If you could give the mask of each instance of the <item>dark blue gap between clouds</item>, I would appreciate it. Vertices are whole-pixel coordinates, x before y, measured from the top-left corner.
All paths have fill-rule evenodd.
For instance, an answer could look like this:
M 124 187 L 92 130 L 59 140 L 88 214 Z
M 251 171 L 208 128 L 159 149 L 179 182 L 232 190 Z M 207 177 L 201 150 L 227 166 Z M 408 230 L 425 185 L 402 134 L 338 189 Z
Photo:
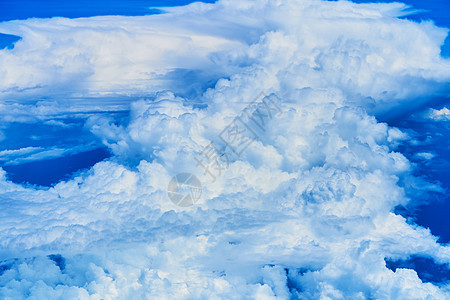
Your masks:
M 13 165 L 1 166 L 7 173 L 7 178 L 13 182 L 23 184 L 29 184 L 49 187 L 63 180 L 68 180 L 76 174 L 83 170 L 86 170 L 98 162 L 110 157 L 111 156 L 107 148 L 101 147 L 96 149 L 65 156 L 39 161 L 30 162 L 18 165 Z
M 389 122 L 389 125 L 397 127 L 406 132 L 417 142 L 413 144 L 407 143 L 399 147 L 398 151 L 405 155 L 410 161 L 416 165 L 416 171 L 415 175 L 421 177 L 430 182 L 435 183 L 440 183 L 444 189 L 444 193 L 430 193 L 427 199 L 414 199 L 413 204 L 422 201 L 426 202 L 416 207 L 399 207 L 396 211 L 411 221 L 431 230 L 434 235 L 439 236 L 439 242 L 444 243 L 450 243 L 450 196 L 448 192 L 450 191 L 450 121 L 443 121 L 427 120 L 412 116 Z M 417 155 L 420 153 L 430 153 L 436 157 L 427 160 Z M 442 108 L 442 106 L 437 106 L 436 109 Z M 411 198 L 416 195 L 410 195 Z
M 14 44 L 21 39 L 21 37 L 13 35 L 6 34 L 0 33 L 0 50 L 3 49 L 12 49 L 14 48 Z
M 413 256 L 407 259 L 397 260 L 385 259 L 386 267 L 395 272 L 398 268 L 413 269 L 417 272 L 419 278 L 424 282 L 430 282 L 438 285 L 442 283 L 445 284 L 450 282 L 450 270 L 448 266 L 444 264 L 440 264 L 436 263 L 433 259 L 427 257 L 417 256 Z
M 65 126 L 37 123 L 21 123 L 17 122 L 9 123 L 2 129 L 5 139 L 0 142 L 0 152 L 4 150 L 19 149 L 30 147 L 37 147 L 46 150 L 50 150 L 55 148 L 69 151 L 62 156 L 24 162 L 16 164 L 9 164 L 9 160 L 0 160 L 0 167 L 7 172 L 7 178 L 13 182 L 20 184 L 29 184 L 49 187 L 63 180 L 68 180 L 75 174 L 82 170 L 90 168 L 98 162 L 108 158 L 111 156 L 109 151 L 94 134 L 84 127 L 85 119 L 64 119 L 59 120 Z M 18 158 L 12 154 L 11 159 Z M 116 113 L 116 118 L 122 117 Z

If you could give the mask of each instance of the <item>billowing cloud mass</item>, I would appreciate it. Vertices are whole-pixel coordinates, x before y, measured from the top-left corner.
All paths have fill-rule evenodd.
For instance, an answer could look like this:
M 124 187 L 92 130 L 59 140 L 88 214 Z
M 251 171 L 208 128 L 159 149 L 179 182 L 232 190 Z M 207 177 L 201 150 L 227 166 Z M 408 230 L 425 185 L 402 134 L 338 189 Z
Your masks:
M 447 108 L 445 107 L 439 110 L 433 109 L 429 109 L 427 116 L 429 118 L 438 121 L 446 121 L 450 120 L 450 110 Z
M 404 217 L 394 213 L 394 207 L 412 202 L 411 195 L 438 188 L 413 176 L 414 167 L 396 148 L 409 139 L 407 134 L 376 120 L 427 105 L 450 90 L 450 61 L 439 56 L 447 31 L 428 22 L 418 23 L 398 18 L 408 14 L 408 7 L 402 4 L 356 4 L 346 1 L 224 1 L 213 4 L 195 3 L 185 7 L 167 8 L 164 14 L 139 17 L 110 17 L 33 19 L 0 23 L 0 32 L 22 36 L 13 49 L 0 50 L 0 96 L 4 101 L 0 108 L 2 121 L 45 122 L 68 115 L 86 119 L 86 126 L 108 146 L 114 156 L 77 177 L 48 189 L 24 187 L 8 181 L 6 172 L 0 172 L 0 254 L 0 294 L 2 298 L 69 299 L 449 299 L 449 285 L 422 282 L 414 270 L 398 268 L 395 272 L 386 267 L 385 259 L 403 259 L 413 255 L 426 256 L 441 264 L 450 264 L 450 247 L 438 243 L 428 229 L 409 224 Z M 176 207 L 168 198 L 167 187 L 172 176 L 184 172 L 195 174 L 203 184 L 202 198 L 191 207 Z M 249 146 L 237 155 L 223 137 L 237 118 L 252 125 Z M 198 161 L 212 143 L 222 155 L 225 168 L 206 171 Z M 130 109 L 126 121 L 94 112 Z M 26 148 L 0 151 L 4 157 L 40 149 Z M 262 118 L 249 102 L 255 99 L 261 104 Z M 256 127 L 254 119 L 264 123 Z

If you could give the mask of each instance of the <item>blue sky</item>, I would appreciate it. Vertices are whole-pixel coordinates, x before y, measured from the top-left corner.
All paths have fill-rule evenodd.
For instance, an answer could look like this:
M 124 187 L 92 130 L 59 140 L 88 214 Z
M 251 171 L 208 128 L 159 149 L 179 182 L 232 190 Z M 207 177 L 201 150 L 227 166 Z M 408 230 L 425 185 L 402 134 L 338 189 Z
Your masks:
M 182 299 L 178 283 L 186 283 L 186 293 L 228 298 L 237 292 L 250 297 L 332 297 L 357 298 L 448 296 L 450 231 L 450 154 L 449 74 L 450 39 L 438 50 L 444 32 L 435 27 L 396 19 L 399 6 L 378 4 L 363 8 L 325 1 L 303 7 L 294 1 L 276 4 L 272 1 L 226 1 L 208 9 L 198 6 L 176 9 L 164 15 L 156 8 L 184 5 L 194 1 L 24 1 L 0 0 L 0 189 L 0 296 L 63 291 L 108 298 L 113 290 L 126 298 L 147 293 L 145 280 L 155 294 Z M 244 117 L 243 107 L 263 90 L 283 109 L 278 120 L 267 119 L 269 125 L 240 157 L 230 155 L 229 168 L 214 181 L 199 169 L 195 159 L 209 142 L 225 153 L 228 148 L 217 135 L 238 116 Z M 201 178 L 204 199 L 196 207 L 181 209 L 165 199 L 167 184 L 173 175 L 188 171 Z M 413 21 L 432 20 L 437 26 L 450 27 L 450 2 L 442 0 L 422 1 L 404 1 L 422 12 L 399 18 Z M 41 268 L 46 268 L 44 284 L 36 283 Z M 415 270 L 419 279 L 434 285 L 426 286 L 404 268 Z M 430 117 L 431 108 L 443 114 L 442 119 Z M 142 274 L 137 278 L 119 279 L 124 274 Z M 59 257 L 67 263 L 63 269 L 52 257 Z M 111 285 L 102 289 L 90 288 L 110 281 Z M 30 271 L 21 273 L 20 263 L 27 265 Z M 179 244 L 188 245 L 190 253 L 180 250 Z M 122 16 L 148 16 L 144 18 L 122 18 Z M 203 286 L 213 287 L 214 291 L 204 291 Z M 172 268 L 184 269 L 176 275 Z M 96 19 L 92 16 L 117 16 Z
M 0 21 L 20 19 L 25 19 L 33 17 L 40 18 L 46 18 L 58 16 L 71 18 L 86 17 L 101 15 L 120 15 L 131 16 L 144 15 L 155 12 L 151 10 L 151 7 L 176 6 L 189 4 L 196 1 L 184 0 L 173 0 L 169 1 L 161 0 L 136 0 L 126 1 L 122 0 L 100 1 L 90 1 L 86 0 L 74 1 L 59 1 L 55 0 L 39 1 L 26 0 L 22 1 L 6 0 L 0 1 Z M 212 3 L 215 1 L 201 1 L 208 3 Z
M 447 123 L 443 123 L 417 121 L 416 117 L 409 117 L 405 120 L 397 120 L 394 124 L 408 130 L 412 129 L 418 140 L 423 142 L 416 146 L 402 147 L 401 151 L 407 155 L 411 160 L 418 164 L 418 174 L 434 182 L 440 182 L 447 191 L 443 194 L 434 194 L 430 195 L 430 204 L 419 207 L 418 211 L 412 214 L 413 220 L 422 225 L 430 228 L 432 232 L 440 237 L 440 241 L 444 243 L 450 242 L 450 219 L 447 217 L 450 210 L 450 200 L 448 192 L 450 188 L 450 146 L 449 142 L 450 134 L 450 129 Z M 430 161 L 422 160 L 417 157 L 417 153 L 422 153 L 429 152 L 435 154 L 436 158 Z

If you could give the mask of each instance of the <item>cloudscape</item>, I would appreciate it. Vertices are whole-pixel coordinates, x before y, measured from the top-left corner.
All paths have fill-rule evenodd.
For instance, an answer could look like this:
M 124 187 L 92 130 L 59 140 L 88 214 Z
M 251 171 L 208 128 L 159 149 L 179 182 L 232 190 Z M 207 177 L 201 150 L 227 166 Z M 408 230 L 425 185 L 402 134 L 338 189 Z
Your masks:
M 434 8 L 421 7 L 421 1 L 381 3 L 311 0 L 220 0 L 212 3 L 181 1 L 116 1 L 95 5 L 86 1 L 64 7 L 52 0 L 27 6 L 29 1 L 0 1 L 0 186 L 0 299 L 450 299 L 450 201 L 448 197 L 450 149 L 450 68 L 447 14 L 448 4 L 438 1 Z

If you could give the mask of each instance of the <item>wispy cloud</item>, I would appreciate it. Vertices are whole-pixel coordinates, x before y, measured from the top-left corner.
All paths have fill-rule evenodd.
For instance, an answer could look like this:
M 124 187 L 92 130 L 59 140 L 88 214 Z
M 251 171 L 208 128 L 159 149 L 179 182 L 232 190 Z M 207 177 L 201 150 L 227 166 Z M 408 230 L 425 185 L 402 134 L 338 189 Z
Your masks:
M 74 154 L 91 150 L 99 146 L 95 145 L 79 145 L 74 147 L 66 148 L 62 148 L 52 147 L 48 148 L 38 147 L 28 147 L 17 149 L 0 151 L 0 162 L 5 166 L 22 164 L 30 162 L 37 161 L 45 160 Z

